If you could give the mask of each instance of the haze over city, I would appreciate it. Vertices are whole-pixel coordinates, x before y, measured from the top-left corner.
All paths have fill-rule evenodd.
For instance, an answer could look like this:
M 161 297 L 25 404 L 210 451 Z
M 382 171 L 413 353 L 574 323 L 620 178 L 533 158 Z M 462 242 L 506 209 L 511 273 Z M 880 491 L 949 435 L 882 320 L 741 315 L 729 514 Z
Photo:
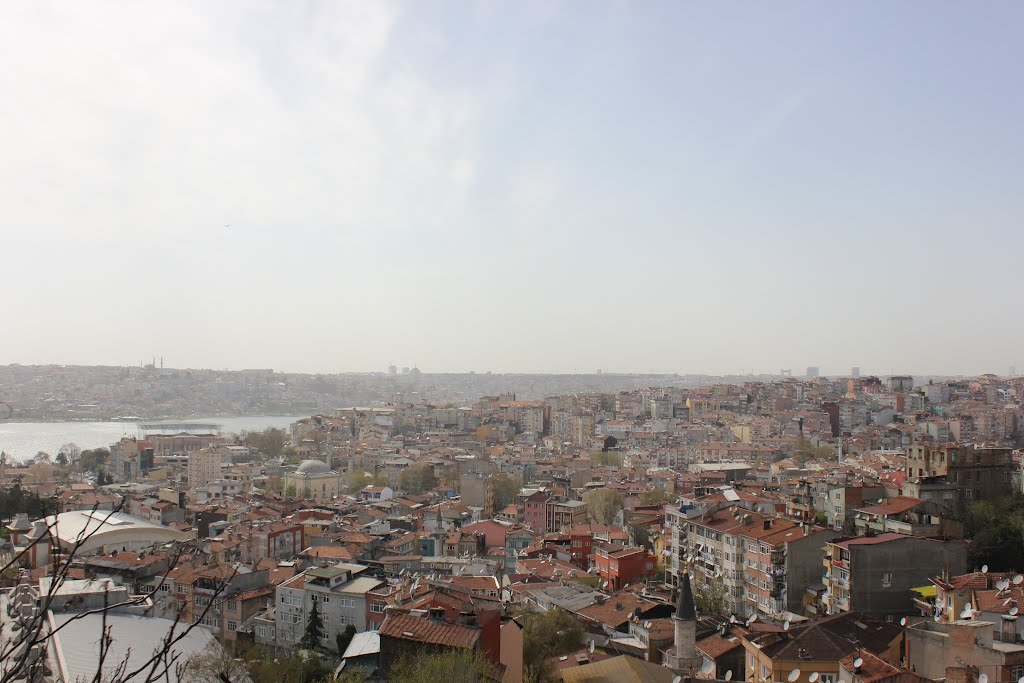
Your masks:
M 1004 374 L 1016 364 L 1024 327 L 1019 308 L 1024 96 L 1017 85 L 1024 49 L 1018 34 L 1024 7 L 1010 2 L 975 6 L 954 2 L 701 4 L 662 2 L 528 3 L 35 3 L 8 6 L 0 26 L 0 127 L 0 269 L 6 289 L 0 363 L 129 365 L 162 354 L 173 368 L 272 368 L 296 372 L 383 371 L 390 362 L 434 372 L 773 372 L 819 365 L 824 373 Z

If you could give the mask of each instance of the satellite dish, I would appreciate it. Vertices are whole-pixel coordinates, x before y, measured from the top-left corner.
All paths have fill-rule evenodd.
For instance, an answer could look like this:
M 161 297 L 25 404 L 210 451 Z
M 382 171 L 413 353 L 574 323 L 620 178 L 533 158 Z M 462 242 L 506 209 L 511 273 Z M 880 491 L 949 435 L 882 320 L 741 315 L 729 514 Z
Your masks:
M 701 669 L 702 673 L 706 675 L 711 673 L 714 667 L 714 663 L 708 660 L 703 663 Z
M 732 624 L 736 623 L 737 620 L 736 619 L 735 615 L 730 615 L 729 619 L 729 623 Z
M 1012 616 L 1017 616 L 1019 612 L 1019 608 L 1018 607 L 1014 607 L 1009 610 L 1009 615 Z
M 724 676 L 724 680 L 727 682 L 732 680 L 733 674 L 732 670 L 728 670 Z M 1024 683 L 1024 681 L 1018 681 L 1018 683 Z
M 1018 679 L 1017 683 L 1024 683 L 1024 676 L 1023 676 L 1019 679 Z
M 978 678 L 978 683 L 988 683 L 988 675 L 985 673 L 981 673 Z
M 970 613 L 972 609 L 972 606 L 970 602 L 967 602 L 964 607 L 964 612 L 966 613 Z
M 988 566 L 987 564 L 982 566 L 981 571 L 983 574 L 988 572 Z
M 650 621 L 646 621 L 643 623 L 643 627 L 646 629 L 650 629 L 651 625 L 651 623 Z
M 859 657 L 858 657 L 853 661 L 853 665 L 855 669 L 858 669 L 863 666 L 863 659 Z
M 784 632 L 789 630 L 791 626 L 791 622 L 789 620 L 785 620 L 783 624 L 783 628 Z
M 812 672 L 808 678 L 809 683 L 817 683 L 819 676 L 818 672 Z
M 907 625 L 907 621 L 906 617 L 902 617 L 900 621 L 900 625 L 905 627 Z
M 681 676 L 677 675 L 677 676 L 673 678 L 672 683 L 680 683 L 682 679 L 681 680 Z
M 935 615 L 933 618 L 934 622 L 939 622 L 940 618 L 939 615 Z
M 1015 585 L 1020 585 L 1023 581 L 1024 583 L 1024 575 L 1019 574 L 1013 577 L 1012 583 Z
M 594 653 L 595 647 L 595 642 L 594 640 L 590 640 L 588 644 L 588 651 L 592 654 Z
M 787 681 L 790 683 L 794 683 L 800 678 L 801 672 L 799 668 L 795 668 L 790 671 L 787 677 Z
M 962 620 L 966 620 L 971 618 L 972 614 L 969 610 L 965 610 L 960 613 L 959 618 Z
M 747 619 L 746 624 L 748 626 L 752 624 L 757 621 L 757 617 L 758 618 L 756 613 L 754 613 Z

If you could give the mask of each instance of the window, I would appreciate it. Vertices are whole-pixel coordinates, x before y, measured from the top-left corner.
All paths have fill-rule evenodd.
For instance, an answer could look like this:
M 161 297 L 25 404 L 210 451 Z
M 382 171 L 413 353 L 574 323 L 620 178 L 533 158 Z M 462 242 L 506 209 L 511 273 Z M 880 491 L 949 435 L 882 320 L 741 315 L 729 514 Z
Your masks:
M 339 619 L 340 623 L 344 625 L 354 625 L 355 621 L 353 617 L 342 615 Z
M 230 631 L 236 631 L 237 629 L 237 623 L 234 621 L 230 621 L 230 619 L 227 623 L 227 630 Z
M 257 627 L 257 636 L 261 639 L 267 639 L 268 635 L 266 626 L 261 625 Z
M 176 592 L 180 594 L 184 594 L 186 591 L 186 586 L 182 585 L 179 585 Z
M 819 683 L 836 683 L 836 679 L 835 674 L 831 673 L 823 673 L 819 672 Z
M 159 587 L 159 591 L 161 592 L 165 592 L 165 593 L 170 591 L 170 585 L 166 583 L 161 583 Z
M 370 606 L 370 611 L 376 613 L 383 613 L 385 610 L 385 604 L 380 602 L 373 602 Z
M 890 572 L 885 572 L 882 576 L 882 587 L 886 588 L 891 587 L 893 578 L 893 574 Z
M 281 620 L 283 623 L 290 624 L 296 624 L 300 623 L 300 615 L 296 614 L 280 614 Z
M 1019 664 L 1011 667 L 1011 680 L 1018 680 L 1022 677 L 1024 677 L 1024 665 Z
M 232 611 L 237 609 L 237 601 L 232 600 L 227 602 L 227 609 Z

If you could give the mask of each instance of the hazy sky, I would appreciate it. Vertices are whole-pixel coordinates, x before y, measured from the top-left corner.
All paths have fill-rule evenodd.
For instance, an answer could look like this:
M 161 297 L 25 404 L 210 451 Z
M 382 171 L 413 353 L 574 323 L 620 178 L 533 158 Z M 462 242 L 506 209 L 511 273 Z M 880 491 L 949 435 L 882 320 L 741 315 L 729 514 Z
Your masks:
M 0 191 L 0 362 L 130 364 L 157 354 L 173 367 L 268 367 L 296 371 L 384 370 L 389 361 L 430 371 L 764 371 L 820 365 L 825 372 L 1005 372 L 1012 363 L 1024 369 L 1022 283 L 1024 184 L 1024 4 L 1017 2 L 467 2 L 131 2 L 7 3 L 0 14 Z

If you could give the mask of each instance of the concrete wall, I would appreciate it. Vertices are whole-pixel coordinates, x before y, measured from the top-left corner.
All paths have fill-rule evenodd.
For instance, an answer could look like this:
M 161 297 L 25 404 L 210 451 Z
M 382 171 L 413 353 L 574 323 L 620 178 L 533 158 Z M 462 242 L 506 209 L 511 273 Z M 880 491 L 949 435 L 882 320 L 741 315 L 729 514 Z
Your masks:
M 851 596 L 851 609 L 882 620 L 890 615 L 896 618 L 914 613 L 912 588 L 928 584 L 931 577 L 941 575 L 946 567 L 953 576 L 965 573 L 967 561 L 967 545 L 958 541 L 941 541 L 912 537 L 903 539 L 877 544 L 851 546 L 850 576 Z M 885 574 L 891 574 L 891 581 L 884 583 Z

